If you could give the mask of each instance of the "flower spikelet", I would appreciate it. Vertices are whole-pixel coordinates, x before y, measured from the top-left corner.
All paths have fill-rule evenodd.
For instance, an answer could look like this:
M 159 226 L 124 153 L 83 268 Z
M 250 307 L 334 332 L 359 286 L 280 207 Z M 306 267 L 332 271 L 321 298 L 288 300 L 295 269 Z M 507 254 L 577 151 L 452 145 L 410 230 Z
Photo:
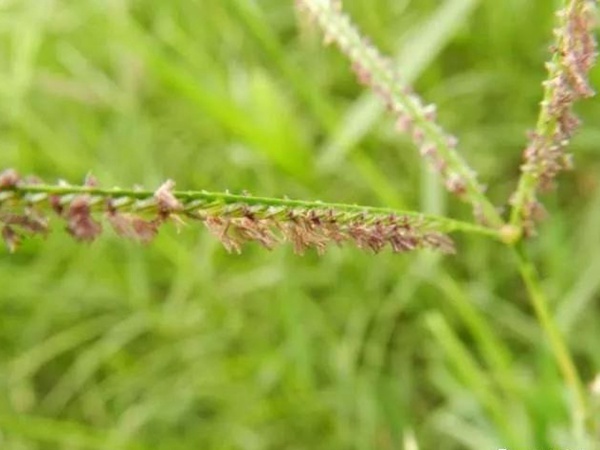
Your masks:
M 425 229 L 415 219 L 391 215 L 375 217 L 369 214 L 355 215 L 336 214 L 331 210 L 315 210 L 293 209 L 286 212 L 284 217 L 265 216 L 257 214 L 251 216 L 245 215 L 238 217 L 230 212 L 226 215 L 209 215 L 203 218 L 207 227 L 222 243 L 228 251 L 240 253 L 244 244 L 253 241 L 270 250 L 279 242 L 291 242 L 294 252 L 301 255 L 311 248 L 315 249 L 318 254 L 323 254 L 329 245 L 339 246 L 346 243 L 353 244 L 361 249 L 378 253 L 386 247 L 390 248 L 392 252 L 399 253 L 426 248 L 434 249 L 447 253 L 454 253 L 454 243 L 446 235 Z M 245 209 L 245 205 L 240 205 L 239 209 Z
M 67 224 L 67 230 L 76 240 L 91 242 L 102 233 L 102 225 L 92 217 L 91 211 L 90 198 L 86 194 L 75 198 L 70 202 L 68 208 L 64 214 Z
M 167 180 L 155 191 L 154 196 L 157 203 L 160 214 L 166 217 L 170 214 L 174 212 L 180 211 L 182 209 L 182 205 L 173 194 L 173 190 L 176 183 L 172 180 Z

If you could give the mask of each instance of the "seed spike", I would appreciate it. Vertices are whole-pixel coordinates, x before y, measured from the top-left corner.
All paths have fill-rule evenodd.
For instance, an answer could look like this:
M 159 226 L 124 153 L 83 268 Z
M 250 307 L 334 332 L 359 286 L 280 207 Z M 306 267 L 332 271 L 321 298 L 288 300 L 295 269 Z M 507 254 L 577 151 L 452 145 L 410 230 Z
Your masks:
M 90 177 L 81 187 L 64 182 L 53 185 L 42 184 L 39 179 L 30 185 L 14 171 L 4 171 L 0 176 L 0 225 L 3 237 L 10 249 L 15 249 L 22 238 L 31 235 L 45 235 L 52 226 L 51 214 L 64 223 L 69 234 L 79 241 L 90 242 L 98 238 L 104 229 L 103 222 L 107 222 L 118 236 L 148 243 L 154 238 L 164 223 L 173 223 L 179 228 L 186 223 L 201 222 L 219 239 L 228 251 L 239 253 L 247 242 L 255 242 L 269 250 L 284 242 L 291 243 L 296 253 L 301 254 L 312 248 L 322 255 L 330 245 L 339 246 L 349 244 L 378 253 L 387 247 L 393 252 L 403 252 L 426 248 L 452 253 L 454 249 L 449 237 L 440 238 L 447 232 L 457 230 L 499 237 L 494 230 L 441 217 L 425 216 L 420 213 L 354 205 L 328 203 L 321 201 L 310 202 L 297 200 L 254 197 L 246 193 L 240 195 L 202 191 L 174 191 L 174 182 L 167 181 L 154 191 L 143 190 L 103 189 L 94 181 L 94 186 L 88 186 Z

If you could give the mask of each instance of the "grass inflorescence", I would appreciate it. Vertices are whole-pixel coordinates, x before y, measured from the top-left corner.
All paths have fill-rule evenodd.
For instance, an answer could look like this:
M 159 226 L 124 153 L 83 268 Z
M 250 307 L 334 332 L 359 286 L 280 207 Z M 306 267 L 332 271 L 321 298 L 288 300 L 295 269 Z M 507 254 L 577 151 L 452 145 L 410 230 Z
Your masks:
M 103 232 L 102 217 L 118 235 L 147 243 L 155 236 L 162 225 L 170 221 L 181 227 L 185 221 L 203 223 L 223 244 L 228 251 L 240 252 L 245 242 L 256 242 L 270 250 L 283 241 L 292 243 L 296 253 L 303 254 L 307 248 L 315 248 L 321 255 L 328 245 L 354 244 L 359 248 L 377 253 L 386 247 L 397 253 L 424 248 L 436 249 L 446 253 L 454 253 L 454 242 L 444 233 L 455 230 L 471 231 L 494 235 L 493 231 L 475 225 L 417 213 L 395 211 L 390 209 L 267 198 L 200 191 L 175 192 L 173 180 L 166 181 L 156 191 L 112 189 L 99 189 L 94 177 L 88 177 L 82 186 L 71 186 L 64 182 L 55 186 L 42 184 L 40 180 L 31 177 L 23 179 L 11 168 L 0 174 L 0 221 L 5 242 L 11 251 L 16 250 L 22 235 L 45 235 L 49 230 L 51 224 L 46 210 L 51 210 L 65 222 L 67 231 L 78 241 L 93 241 Z
M 198 3 L 180 0 L 160 4 L 116 2 L 101 8 L 92 0 L 61 5 L 54 2 L 8 2 L 0 31 L 1 121 L 0 166 L 75 179 L 90 169 L 113 184 L 141 182 L 152 189 L 107 187 L 90 175 L 80 183 L 46 181 L 8 169 L 0 174 L 0 235 L 12 253 L 29 237 L 54 235 L 32 251 L 0 256 L 0 399 L 0 447 L 10 449 L 64 447 L 164 449 L 185 448 L 513 448 L 594 448 L 600 433 L 596 315 L 600 264 L 596 132 L 575 117 L 576 102 L 594 95 L 590 73 L 596 58 L 594 0 L 565 0 L 555 17 L 550 2 L 447 0 L 438 2 L 350 1 L 324 0 L 295 0 L 310 29 L 298 39 L 289 1 L 249 2 L 242 0 L 200 2 L 201 13 L 210 19 L 197 26 Z M 540 195 L 556 185 L 559 173 L 572 167 L 570 150 L 584 160 L 548 209 L 553 214 L 535 240 L 537 223 L 545 214 Z M 310 37 L 313 28 L 339 49 L 344 63 L 338 64 Z M 242 189 L 312 198 L 343 199 L 344 203 L 252 196 Z M 555 32 L 539 107 L 537 93 L 553 19 Z M 287 242 L 296 254 L 315 253 L 315 257 L 295 258 L 287 252 L 244 251 L 248 244 L 269 250 Z M 232 259 L 195 230 L 204 228 L 231 253 L 245 253 Z M 393 126 L 373 128 L 385 105 Z M 473 219 L 455 220 L 464 213 L 452 195 L 468 203 Z M 537 114 L 537 123 L 523 146 L 521 134 Z M 401 56 L 402 65 L 385 55 L 375 42 Z M 336 246 L 354 246 L 366 252 L 326 251 Z M 405 145 L 417 147 L 418 153 L 387 151 Z M 175 189 L 182 187 L 212 186 L 215 191 Z M 367 92 L 357 100 L 355 78 Z M 420 249 L 454 254 L 443 259 Z M 591 101 L 581 117 L 599 110 Z M 72 238 L 84 245 L 64 245 Z M 581 127 L 581 139 L 570 145 Z M 126 245 L 126 240 L 152 245 Z
M 550 49 L 554 59 L 547 63 L 548 77 L 543 83 L 544 96 L 541 102 L 537 126 L 530 134 L 529 142 L 523 154 L 524 163 L 521 168 L 523 173 L 517 190 L 511 199 L 513 207 L 511 219 L 512 223 L 523 227 L 526 234 L 533 234 L 536 222 L 544 216 L 543 208 L 537 199 L 537 192 L 546 192 L 552 189 L 558 174 L 573 167 L 572 157 L 567 148 L 580 123 L 573 111 L 574 103 L 578 100 L 592 97 L 596 93 L 590 85 L 588 77 L 597 57 L 596 44 L 593 32 L 595 20 L 595 2 L 585 0 L 569 1 L 566 6 L 557 12 L 558 24 L 554 31 L 555 41 Z

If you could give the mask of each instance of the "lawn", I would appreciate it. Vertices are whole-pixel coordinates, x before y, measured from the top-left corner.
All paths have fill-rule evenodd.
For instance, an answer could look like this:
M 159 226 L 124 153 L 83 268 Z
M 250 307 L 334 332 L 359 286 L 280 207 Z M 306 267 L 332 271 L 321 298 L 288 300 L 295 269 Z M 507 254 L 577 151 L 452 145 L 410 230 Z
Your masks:
M 456 235 L 457 255 L 443 255 L 428 251 L 371 254 L 352 247 L 331 248 L 322 256 L 311 250 L 299 257 L 288 244 L 270 251 L 250 243 L 241 254 L 229 254 L 201 224 L 164 227 L 149 245 L 126 241 L 109 231 L 93 243 L 76 243 L 59 225 L 45 238 L 29 238 L 14 255 L 0 248 L 0 450 L 366 449 L 595 450 L 600 447 L 600 142 L 600 104 L 596 98 L 576 105 L 583 125 L 571 145 L 576 167 L 559 177 L 559 189 L 544 196 L 548 216 L 525 247 L 540 272 L 541 286 L 587 390 L 592 425 L 584 437 L 573 420 L 573 399 L 507 247 L 481 236 Z M 348 62 L 288 0 L 0 0 L 0 170 L 10 167 L 53 183 L 60 179 L 79 184 L 91 172 L 103 186 L 156 188 L 169 178 L 181 189 L 219 191 L 391 207 L 469 219 L 471 208 L 446 193 L 437 175 L 426 166 L 408 137 L 400 134 L 379 100 L 357 82 Z M 460 149 L 488 186 L 489 197 L 501 208 L 516 185 L 528 130 L 535 127 L 558 0 L 344 0 L 345 9 L 374 44 L 393 57 L 402 76 L 428 101 L 437 103 L 439 122 L 459 137 Z M 591 71 L 591 84 L 600 87 L 600 70 Z

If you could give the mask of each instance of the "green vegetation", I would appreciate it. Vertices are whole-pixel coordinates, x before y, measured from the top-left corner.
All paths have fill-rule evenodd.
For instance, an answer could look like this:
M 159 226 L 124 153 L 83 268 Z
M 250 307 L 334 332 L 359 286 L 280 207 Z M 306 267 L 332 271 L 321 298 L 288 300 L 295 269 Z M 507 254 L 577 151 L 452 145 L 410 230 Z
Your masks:
M 600 104 L 593 100 L 577 107 L 585 125 L 570 146 L 576 157 L 576 171 L 561 175 L 561 189 L 544 197 L 550 217 L 539 226 L 537 238 L 518 246 L 519 259 L 526 253 L 538 269 L 524 259 L 519 267 L 512 249 L 484 236 L 455 235 L 458 255 L 383 252 L 375 257 L 350 247 L 328 249 L 322 257 L 311 249 L 301 258 L 288 246 L 269 251 L 250 243 L 241 256 L 227 254 L 209 234 L 197 226 L 165 227 L 147 247 L 107 235 L 91 244 L 78 244 L 57 228 L 45 238 L 27 239 L 17 254 L 0 253 L 0 449 L 430 449 L 591 449 L 600 439 L 600 391 L 587 388 L 599 374 L 600 225 L 599 136 L 593 125 L 600 114 Z M 129 187 L 140 182 L 151 192 L 169 177 L 183 189 L 222 191 L 268 197 L 315 199 L 334 203 L 375 205 L 470 220 L 471 207 L 446 195 L 438 176 L 430 171 L 372 94 L 357 85 L 344 57 L 322 46 L 321 34 L 285 0 L 68 1 L 10 0 L 0 5 L 0 168 L 12 167 L 50 179 L 80 180 L 90 169 L 103 185 Z M 492 201 L 500 206 L 516 186 L 526 130 L 535 128 L 556 6 L 549 2 L 454 0 L 436 1 L 346 0 L 345 7 L 367 36 L 396 59 L 401 74 L 424 98 L 438 105 L 438 121 L 460 139 L 460 150 L 477 169 Z M 590 419 L 583 430 L 576 390 L 584 398 Z M 598 86 L 598 71 L 592 73 L 592 84 Z

